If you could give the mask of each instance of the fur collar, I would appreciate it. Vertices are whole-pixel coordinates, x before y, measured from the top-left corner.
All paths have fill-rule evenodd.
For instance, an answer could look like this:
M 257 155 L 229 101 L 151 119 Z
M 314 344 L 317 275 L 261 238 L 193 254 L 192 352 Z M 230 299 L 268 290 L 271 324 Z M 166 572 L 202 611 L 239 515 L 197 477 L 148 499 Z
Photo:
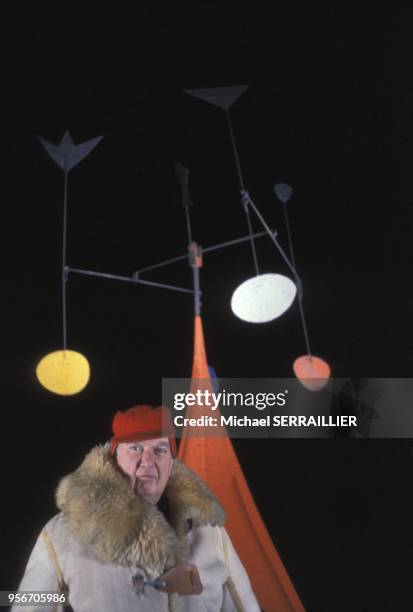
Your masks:
M 174 467 L 165 492 L 170 506 L 170 525 L 158 509 L 133 492 L 127 480 L 117 467 L 106 446 L 98 446 L 91 451 L 77 470 L 61 480 L 56 493 L 57 506 L 63 513 L 74 536 L 84 545 L 92 548 L 97 557 L 104 562 L 143 568 L 149 573 L 157 576 L 176 564 L 185 562 L 188 552 L 186 535 L 190 526 L 197 527 L 216 524 L 223 525 L 225 521 L 225 513 L 205 483 L 179 460 L 175 460 Z

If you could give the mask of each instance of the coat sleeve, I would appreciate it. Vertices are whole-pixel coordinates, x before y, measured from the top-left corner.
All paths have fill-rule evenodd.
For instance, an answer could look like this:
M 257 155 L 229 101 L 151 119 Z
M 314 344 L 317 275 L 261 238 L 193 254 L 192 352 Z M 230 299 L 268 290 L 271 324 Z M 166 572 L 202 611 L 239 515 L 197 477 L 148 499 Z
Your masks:
M 30 556 L 22 579 L 18 587 L 18 591 L 51 591 L 55 592 L 59 591 L 58 581 L 55 569 L 49 555 L 41 532 L 38 538 Z M 33 607 L 29 605 L 21 606 L 16 604 L 11 607 L 11 612 L 56 612 L 64 609 L 60 606 L 43 606 L 38 604 Z
M 229 571 L 229 578 L 224 586 L 224 597 L 223 606 L 220 612 L 260 612 L 261 609 L 253 592 L 248 575 L 234 547 L 228 534 L 224 528 L 221 528 L 221 532 L 223 549 L 224 559 Z

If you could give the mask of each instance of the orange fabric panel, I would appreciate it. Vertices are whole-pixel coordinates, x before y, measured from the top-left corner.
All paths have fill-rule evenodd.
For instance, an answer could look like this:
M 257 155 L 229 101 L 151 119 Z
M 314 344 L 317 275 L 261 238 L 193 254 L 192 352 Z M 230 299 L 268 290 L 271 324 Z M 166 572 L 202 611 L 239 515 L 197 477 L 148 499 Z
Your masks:
M 205 480 L 222 504 L 228 515 L 227 529 L 238 553 L 250 577 L 254 590 L 261 606 L 267 612 L 304 612 L 304 608 L 298 596 L 269 535 L 252 496 L 231 442 L 224 426 L 219 437 L 209 435 L 204 437 L 191 437 L 188 429 L 184 431 L 179 450 L 179 457 Z M 202 388 L 213 391 L 213 386 L 209 376 L 201 317 L 197 315 L 195 321 L 194 357 L 192 375 L 192 391 Z M 200 406 L 192 406 L 187 408 L 186 416 L 195 418 L 207 413 L 207 409 Z M 219 417 L 219 411 L 215 410 L 213 415 Z

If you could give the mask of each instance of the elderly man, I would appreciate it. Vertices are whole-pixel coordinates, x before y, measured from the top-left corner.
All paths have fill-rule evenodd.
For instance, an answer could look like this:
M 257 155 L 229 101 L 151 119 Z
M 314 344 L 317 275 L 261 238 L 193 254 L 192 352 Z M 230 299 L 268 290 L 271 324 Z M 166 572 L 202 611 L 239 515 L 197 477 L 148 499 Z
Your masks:
M 58 487 L 56 497 L 60 512 L 48 522 L 38 538 L 18 591 L 68 591 L 69 602 L 75 612 L 150 612 L 157 611 L 208 612 L 255 612 L 260 610 L 245 571 L 224 528 L 225 513 L 204 482 L 176 458 L 176 445 L 171 417 L 166 407 L 136 406 L 124 412 L 117 412 L 113 422 L 113 437 L 110 444 L 94 448 L 75 472 L 63 478 Z M 29 612 L 30 606 L 11 608 Z M 43 609 L 37 605 L 33 610 L 38 612 Z

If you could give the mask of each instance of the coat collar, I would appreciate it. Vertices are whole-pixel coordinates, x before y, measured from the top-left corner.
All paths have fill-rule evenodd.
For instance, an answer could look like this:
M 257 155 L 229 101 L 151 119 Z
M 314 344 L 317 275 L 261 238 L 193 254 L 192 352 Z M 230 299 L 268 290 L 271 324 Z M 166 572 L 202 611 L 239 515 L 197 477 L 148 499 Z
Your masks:
M 61 480 L 56 493 L 57 506 L 63 512 L 71 532 L 80 543 L 93 550 L 95 554 L 101 561 L 134 567 L 138 566 L 155 575 L 159 575 L 169 568 L 186 560 L 188 552 L 186 535 L 189 523 L 194 527 L 219 524 L 223 525 L 225 521 L 224 511 L 205 483 L 179 460 L 175 460 L 173 469 L 165 492 L 170 506 L 170 524 L 158 509 L 133 492 L 127 480 L 117 467 L 106 446 L 98 446 L 91 451 L 77 470 Z

